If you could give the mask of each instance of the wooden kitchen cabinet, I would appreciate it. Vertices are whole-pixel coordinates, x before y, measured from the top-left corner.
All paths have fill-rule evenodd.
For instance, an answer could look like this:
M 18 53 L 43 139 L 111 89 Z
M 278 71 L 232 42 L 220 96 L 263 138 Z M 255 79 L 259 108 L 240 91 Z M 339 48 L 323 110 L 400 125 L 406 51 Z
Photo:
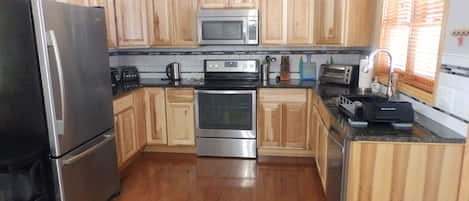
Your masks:
M 256 8 L 258 3 L 258 0 L 200 0 L 200 4 L 199 7 L 202 8 Z
M 312 151 L 307 149 L 307 145 L 308 133 L 307 129 L 308 113 L 308 93 L 306 89 L 260 89 L 258 99 L 258 139 L 259 155 L 266 155 L 293 156 L 312 156 Z
M 191 88 L 166 88 L 166 105 L 167 123 L 167 127 L 168 145 L 173 146 L 181 145 L 194 146 L 195 144 L 195 127 L 194 104 L 194 90 Z
M 314 0 L 287 0 L 287 44 L 292 45 L 300 45 L 313 44 L 314 28 Z
M 317 44 L 327 44 L 338 45 L 342 44 L 342 37 L 343 25 L 342 27 L 344 12 L 343 14 L 343 9 L 345 0 L 316 0 L 316 17 L 317 23 L 316 30 Z
M 147 11 L 147 0 L 115 0 L 116 16 L 118 39 L 118 46 L 121 48 L 130 48 L 147 47 L 149 46 L 148 25 L 149 21 Z
M 129 108 L 122 112 L 115 115 L 117 120 L 116 121 L 117 124 L 115 125 L 116 131 L 116 141 L 119 145 L 118 153 L 120 160 L 118 164 L 119 168 L 130 159 L 137 153 L 138 149 L 137 144 L 136 125 L 135 112 L 134 108 Z
M 229 7 L 232 8 L 257 8 L 258 6 L 258 0 L 229 0 Z
M 319 126 L 318 131 L 319 129 L 318 137 L 318 141 L 316 149 L 316 157 L 315 157 L 318 170 L 320 178 L 321 178 L 321 182 L 323 186 L 324 191 L 326 191 L 327 167 L 327 157 L 328 141 L 328 137 L 329 133 L 327 128 L 322 121 L 319 121 Z
M 261 45 L 279 45 L 286 44 L 287 39 L 286 32 L 287 29 L 286 24 L 287 14 L 286 9 L 286 0 L 260 0 L 261 24 L 260 23 L 261 29 Z
M 117 43 L 117 34 L 116 21 L 115 4 L 114 0 L 89 0 L 89 6 L 98 7 L 103 7 L 105 11 L 106 25 L 107 39 L 107 43 L 109 48 L 117 48 L 118 44 Z
M 464 149 L 464 144 L 438 144 L 394 142 L 352 142 L 349 153 L 347 176 L 347 201 L 360 201 L 365 200 L 374 201 L 391 200 L 414 201 L 456 201 L 458 198 L 458 188 L 461 174 L 462 160 Z
M 173 28 L 172 19 L 173 12 L 172 7 L 172 0 L 150 0 L 148 8 L 149 17 L 150 21 L 149 26 L 151 46 L 170 46 L 172 43 Z
M 358 46 L 370 46 L 372 39 L 376 6 L 376 1 L 372 0 L 316 0 L 316 43 L 320 45 Z
M 147 140 L 148 144 L 153 145 L 164 145 L 168 144 L 167 138 L 166 121 L 166 109 L 165 90 L 162 88 L 146 88 L 145 90 L 146 122 L 146 126 Z
M 135 114 L 136 128 L 137 144 L 137 148 L 138 150 L 142 150 L 145 146 L 147 144 L 146 125 L 146 120 L 145 116 L 146 111 L 145 102 L 145 90 L 143 89 L 138 89 L 133 93 Z
M 261 44 L 269 46 L 272 45 L 280 45 L 284 46 L 289 45 L 313 45 L 314 27 L 314 0 L 261 0 L 261 29 L 262 31 Z
M 173 16 L 173 20 L 172 22 L 174 26 L 173 29 L 173 45 L 178 46 L 196 46 L 197 44 L 196 30 L 197 26 L 197 9 L 198 7 L 197 0 L 173 0 L 173 8 L 172 12 Z
M 316 150 L 318 143 L 319 129 L 319 125 L 321 120 L 316 108 L 313 103 L 313 105 L 311 108 L 310 120 L 308 122 L 310 123 L 309 130 L 310 128 L 309 133 L 310 137 L 309 138 L 309 143 L 310 149 L 314 152 L 313 154 L 316 158 L 317 150 Z
M 200 0 L 200 8 L 225 8 L 229 7 L 229 0 Z

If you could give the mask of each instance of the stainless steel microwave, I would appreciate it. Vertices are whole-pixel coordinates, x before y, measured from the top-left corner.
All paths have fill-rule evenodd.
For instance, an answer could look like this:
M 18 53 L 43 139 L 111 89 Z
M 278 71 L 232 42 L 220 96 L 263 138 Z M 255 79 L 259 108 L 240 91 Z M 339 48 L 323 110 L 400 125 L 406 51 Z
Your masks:
M 257 9 L 203 9 L 198 11 L 198 41 L 200 45 L 257 45 L 259 42 L 259 18 Z

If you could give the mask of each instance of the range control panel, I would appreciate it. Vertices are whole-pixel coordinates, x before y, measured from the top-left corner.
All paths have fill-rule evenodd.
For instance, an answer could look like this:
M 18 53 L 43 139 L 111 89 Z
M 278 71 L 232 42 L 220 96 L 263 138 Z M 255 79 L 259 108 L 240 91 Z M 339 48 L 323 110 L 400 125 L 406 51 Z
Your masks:
M 205 60 L 205 72 L 208 73 L 223 73 L 227 72 L 246 73 L 258 73 L 259 71 L 259 61 L 257 60 Z

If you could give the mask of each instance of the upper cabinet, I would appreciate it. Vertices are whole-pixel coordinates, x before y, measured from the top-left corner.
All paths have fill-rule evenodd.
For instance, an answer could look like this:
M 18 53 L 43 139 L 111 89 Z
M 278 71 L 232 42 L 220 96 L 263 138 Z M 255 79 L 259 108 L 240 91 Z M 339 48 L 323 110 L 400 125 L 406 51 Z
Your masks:
M 314 0 L 261 0 L 260 7 L 261 17 L 261 44 L 266 46 L 277 45 L 313 45 L 314 13 Z
M 111 48 L 117 48 L 118 44 L 117 43 L 117 37 L 116 20 L 115 15 L 116 17 L 114 0 L 89 0 L 89 5 L 95 7 L 103 7 L 105 10 L 106 25 L 107 39 L 108 47 Z
M 287 13 L 286 9 L 286 0 L 260 0 L 261 14 L 261 45 L 278 45 L 286 43 L 286 29 L 287 31 L 286 22 Z
M 173 0 L 173 8 L 172 12 L 173 16 L 173 34 L 174 38 L 173 41 L 173 45 L 180 46 L 197 46 L 196 35 L 196 27 L 197 4 L 197 0 Z
M 376 2 L 372 0 L 316 0 L 316 43 L 320 45 L 356 46 L 370 46 L 372 37 L 375 11 L 376 9 Z
M 258 0 L 200 0 L 200 8 L 256 8 L 258 3 Z
M 333 44 L 340 45 L 342 42 L 342 30 L 343 14 L 342 10 L 344 5 L 345 0 L 316 0 L 316 18 L 317 24 L 316 28 L 317 38 L 317 44 Z
M 119 47 L 124 48 L 149 47 L 148 27 L 147 0 L 135 0 L 131 1 L 127 0 L 115 0 L 116 16 L 117 27 L 118 35 L 118 43 Z
M 149 0 L 149 4 L 147 10 L 149 14 L 149 21 L 150 45 L 153 47 L 171 47 L 175 46 L 188 47 L 193 47 L 197 45 L 196 36 L 196 30 L 197 0 Z

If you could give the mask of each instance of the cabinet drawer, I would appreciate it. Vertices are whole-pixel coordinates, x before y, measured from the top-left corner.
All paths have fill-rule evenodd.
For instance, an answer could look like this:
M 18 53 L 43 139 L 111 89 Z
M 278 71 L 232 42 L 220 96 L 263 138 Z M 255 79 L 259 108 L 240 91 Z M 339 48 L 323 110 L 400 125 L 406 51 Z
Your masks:
M 125 96 L 117 99 L 113 101 L 114 114 L 120 113 L 121 112 L 133 106 L 134 99 L 132 94 L 129 95 Z
M 167 88 L 166 91 L 167 101 L 173 103 L 182 103 L 193 102 L 194 98 L 194 93 L 193 89 L 189 88 Z
M 307 89 L 259 89 L 259 101 L 264 102 L 307 102 Z

